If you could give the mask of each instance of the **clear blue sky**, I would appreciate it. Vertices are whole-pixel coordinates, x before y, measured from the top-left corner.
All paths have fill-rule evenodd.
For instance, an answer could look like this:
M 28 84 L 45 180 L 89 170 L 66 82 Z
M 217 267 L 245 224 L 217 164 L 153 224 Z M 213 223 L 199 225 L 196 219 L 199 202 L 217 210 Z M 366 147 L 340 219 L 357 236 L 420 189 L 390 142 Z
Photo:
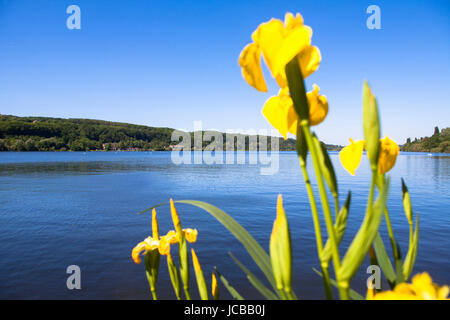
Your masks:
M 384 132 L 401 144 L 408 137 L 431 135 L 435 126 L 450 127 L 450 1 L 265 1 L 212 1 L 164 1 L 140 0 L 130 1 L 70 0 L 0 0 L 0 113 L 27 116 L 76 117 L 108 120 L 192 130 L 194 120 L 203 120 L 204 129 L 257 129 L 270 128 L 261 112 L 264 101 L 277 92 L 275 82 L 269 81 L 269 94 L 260 93 L 248 86 L 242 78 L 237 62 L 240 51 L 250 40 L 250 35 L 260 23 L 274 17 L 283 18 L 285 12 L 301 12 L 307 25 L 314 29 L 313 43 L 320 48 L 323 59 L 318 71 L 307 79 L 308 89 L 316 82 L 329 100 L 330 112 L 325 122 L 316 128 L 321 139 L 329 143 L 347 144 L 347 137 L 362 138 L 361 113 L 362 81 L 367 78 L 380 102 Z M 67 30 L 66 25 L 66 9 L 71 3 L 81 7 L 82 30 Z M 366 7 L 376 3 L 381 9 L 381 30 L 369 30 L 366 26 Z

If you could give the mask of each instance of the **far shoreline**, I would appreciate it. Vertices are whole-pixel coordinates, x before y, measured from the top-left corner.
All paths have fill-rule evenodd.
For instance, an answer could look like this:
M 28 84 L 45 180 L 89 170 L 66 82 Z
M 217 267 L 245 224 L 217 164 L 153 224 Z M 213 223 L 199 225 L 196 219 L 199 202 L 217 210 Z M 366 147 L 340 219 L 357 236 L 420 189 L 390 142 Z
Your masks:
M 9 150 L 5 151 L 0 151 L 0 154 L 5 153 L 112 153 L 135 152 L 139 153 L 148 152 L 173 152 L 171 151 L 179 152 L 183 152 L 183 150 L 87 150 L 83 151 L 77 150 L 79 151 L 69 150 L 34 150 L 30 151 L 28 150 L 18 151 Z M 400 153 L 418 153 L 435 155 L 436 154 L 450 155 L 450 152 L 442 152 L 420 151 L 404 151 L 400 150 Z M 271 152 L 271 150 L 264 151 L 250 150 L 252 151 L 246 150 L 238 150 L 230 151 L 222 150 L 222 152 Z M 191 150 L 185 152 L 210 152 L 212 151 L 198 150 Z M 296 152 L 296 150 L 278 150 L 278 152 Z M 333 152 L 338 152 L 341 150 L 327 150 Z M 364 150 L 364 154 L 366 153 Z

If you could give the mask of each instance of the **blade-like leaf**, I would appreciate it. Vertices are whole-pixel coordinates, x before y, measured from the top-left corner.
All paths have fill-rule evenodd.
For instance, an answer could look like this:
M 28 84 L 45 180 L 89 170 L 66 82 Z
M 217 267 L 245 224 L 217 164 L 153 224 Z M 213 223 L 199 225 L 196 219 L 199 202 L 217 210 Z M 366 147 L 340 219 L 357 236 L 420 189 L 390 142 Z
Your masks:
M 354 290 L 350 288 L 349 291 L 349 295 L 352 300 L 365 300 L 365 298 L 357 292 Z M 337 282 L 333 279 L 330 279 L 331 284 L 335 287 L 338 288 Z M 314 268 L 313 269 L 319 276 L 323 277 L 322 273 Z
M 167 203 L 160 203 L 158 204 L 157 204 L 151 207 L 137 213 L 139 215 L 145 213 L 154 209 L 155 208 L 165 205 L 167 205 Z
M 351 196 L 351 192 L 349 191 L 346 201 L 338 214 L 335 225 L 336 239 L 338 246 L 344 235 L 347 224 L 349 210 L 350 208 Z M 322 252 L 320 259 L 323 262 L 327 262 L 331 260 L 332 254 L 331 244 L 330 239 L 328 239 Z
M 391 288 L 395 287 L 396 275 L 390 260 L 388 256 L 383 242 L 379 234 L 378 232 L 373 241 L 373 246 L 375 251 L 378 262 Z
M 351 191 L 349 191 L 345 202 L 343 206 L 339 212 L 336 221 L 336 231 L 340 236 L 342 238 L 345 232 L 347 224 L 349 211 L 350 210 L 351 196 Z
M 181 280 L 179 272 L 170 254 L 167 257 L 167 263 L 170 277 L 174 290 L 175 293 L 178 300 L 181 300 Z
M 405 280 L 408 280 L 410 276 L 414 266 L 417 254 L 418 245 L 419 231 L 419 214 L 417 214 L 416 219 L 416 223 L 413 240 L 412 245 L 409 249 L 404 262 L 403 265 L 403 273 Z
M 399 243 L 397 241 L 396 246 L 396 248 L 398 256 L 395 259 L 396 277 L 396 285 L 400 283 L 406 282 L 405 281 L 405 280 L 403 272 L 403 266 L 401 254 L 401 251 Z
M 349 281 L 357 271 L 367 253 L 370 246 L 377 233 L 382 217 L 384 211 L 388 193 L 389 185 L 389 180 L 388 178 L 376 202 L 372 206 L 370 203 L 363 222 L 357 234 L 353 240 L 343 259 L 341 267 L 338 271 L 340 280 Z
M 261 283 L 254 274 L 249 271 L 230 251 L 229 254 L 231 257 L 246 275 L 251 284 L 268 300 L 279 300 L 278 296 L 273 292 Z
M 275 290 L 276 287 L 272 272 L 271 262 L 268 254 L 250 234 L 237 222 L 230 216 L 222 210 L 208 203 L 194 200 L 178 200 L 177 203 L 183 203 L 192 205 L 202 209 L 209 213 L 215 218 L 239 240 L 267 278 Z
M 183 283 L 183 287 L 185 294 L 187 300 L 191 300 L 190 295 L 190 286 L 189 288 L 190 280 L 190 266 L 188 258 L 187 241 L 181 236 L 178 243 L 179 247 L 179 263 L 180 267 L 179 267 L 181 278 Z
M 227 289 L 231 295 L 231 296 L 237 300 L 244 300 L 244 298 L 237 292 L 235 288 L 231 286 L 227 280 L 219 271 L 216 267 L 214 269 L 218 276 L 221 281 Z
M 196 277 L 199 294 L 202 300 L 209 300 L 207 287 L 206 284 L 205 278 L 200 264 L 197 256 L 193 248 L 192 247 L 191 252 L 193 262 L 194 270 Z

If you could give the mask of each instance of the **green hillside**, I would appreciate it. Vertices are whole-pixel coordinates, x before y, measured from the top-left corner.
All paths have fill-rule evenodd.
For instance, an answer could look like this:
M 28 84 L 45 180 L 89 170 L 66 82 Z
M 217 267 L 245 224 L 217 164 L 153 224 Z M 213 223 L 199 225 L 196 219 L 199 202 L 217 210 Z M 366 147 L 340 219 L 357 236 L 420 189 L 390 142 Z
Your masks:
M 0 115 L 0 151 L 88 151 L 131 150 L 136 151 L 143 150 L 165 151 L 172 150 L 172 146 L 179 143 L 171 141 L 171 136 L 174 129 L 150 127 L 123 123 L 83 119 L 69 119 L 38 117 L 20 117 L 8 115 Z M 278 138 L 279 142 L 279 149 L 283 151 L 295 150 L 296 144 L 295 140 Z M 238 135 L 242 139 L 236 138 L 235 145 L 241 147 L 244 140 L 246 150 L 251 146 L 253 151 L 255 147 L 254 140 L 250 136 Z M 326 145 L 328 149 L 339 150 L 340 146 Z M 210 142 L 204 141 L 202 148 L 206 147 Z M 192 141 L 191 145 L 193 146 L 193 133 L 190 133 Z M 270 151 L 270 138 L 268 138 L 268 148 Z M 225 134 L 222 132 L 225 149 Z
M 450 153 L 450 128 L 446 128 L 439 131 L 439 127 L 435 127 L 434 134 L 430 137 L 415 138 L 413 142 L 409 137 L 406 142 L 406 143 L 401 146 L 401 151 L 418 152 L 429 152 Z

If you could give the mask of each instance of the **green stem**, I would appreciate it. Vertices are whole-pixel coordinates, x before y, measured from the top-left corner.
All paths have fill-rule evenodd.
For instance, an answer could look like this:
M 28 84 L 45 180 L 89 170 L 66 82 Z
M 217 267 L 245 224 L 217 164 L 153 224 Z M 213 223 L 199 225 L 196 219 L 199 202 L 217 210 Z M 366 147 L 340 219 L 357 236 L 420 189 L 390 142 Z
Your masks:
M 325 290 L 326 299 L 328 300 L 332 300 L 333 299 L 331 283 L 329 272 L 329 266 L 328 261 L 327 263 L 321 264 L 322 272 L 322 276 L 324 284 Z
M 373 265 L 379 265 L 373 245 L 372 243 L 369 248 L 369 254 L 370 264 Z M 381 287 L 380 290 L 376 289 L 378 290 L 376 291 L 381 291 Z
M 278 290 L 278 291 L 281 297 L 281 300 L 287 300 L 287 297 L 285 292 L 283 288 L 279 289 Z
M 387 207 L 384 212 L 385 214 L 386 223 L 390 240 L 393 252 L 395 259 L 399 259 L 398 252 L 394 235 L 393 230 L 391 223 L 390 218 Z
M 339 277 L 340 259 L 333 222 L 333 220 L 328 201 L 327 195 L 319 162 L 317 151 L 311 135 L 309 124 L 309 120 L 305 119 L 301 121 L 301 126 L 303 130 L 308 147 L 311 153 L 317 181 L 323 211 L 326 225 L 330 241 L 331 241 L 333 263 L 341 299 L 348 300 L 349 298 L 349 287 L 348 282 L 340 281 Z
M 184 287 L 184 289 L 186 300 L 191 300 L 191 298 L 190 291 L 188 287 Z
M 335 219 L 336 221 L 339 213 L 339 200 L 337 194 L 333 195 L 334 199 L 335 213 Z
M 307 170 L 305 161 L 299 156 L 300 165 L 304 179 L 311 208 L 316 239 L 317 250 L 318 254 L 319 260 L 321 260 L 323 249 L 323 242 L 321 233 L 319 213 L 318 213 L 316 201 L 313 192 L 311 184 Z M 326 266 L 321 263 L 323 278 L 326 299 L 333 300 L 331 283 L 330 281 L 328 267 L 328 262 Z M 297 130 L 301 130 L 300 126 Z
M 286 293 L 288 300 L 296 300 L 293 293 L 292 294 L 292 290 L 286 290 Z
M 323 243 L 320 226 L 320 221 L 316 203 L 313 192 L 310 180 L 307 171 L 305 162 L 301 159 L 300 160 L 300 164 L 301 168 L 304 178 L 308 196 L 309 198 L 312 213 L 314 226 L 316 237 L 317 248 L 319 256 L 322 254 L 323 248 Z
M 156 290 L 151 290 L 152 294 L 153 300 L 158 300 L 156 293 Z
M 396 242 L 389 214 L 387 207 L 385 207 L 384 213 L 387 227 L 392 249 L 394 257 L 396 261 L 400 259 L 399 254 L 397 248 Z M 384 176 L 382 176 L 383 178 L 379 179 L 381 186 L 377 186 L 381 193 L 381 188 L 383 187 L 384 183 Z M 375 170 L 373 173 L 375 176 L 377 173 Z M 412 229 L 411 227 L 410 231 L 411 233 Z
M 368 206 L 370 206 L 370 210 L 372 210 L 373 201 L 374 195 L 375 184 L 376 178 L 376 171 L 372 171 L 372 176 L 370 189 L 368 201 Z
M 341 300 L 350 300 L 349 289 L 349 285 L 348 281 L 345 281 L 341 280 L 343 281 L 338 281 L 338 287 Z
M 411 248 L 413 245 L 414 240 L 413 239 L 413 225 L 411 222 L 409 225 L 410 229 L 409 236 L 409 247 Z

